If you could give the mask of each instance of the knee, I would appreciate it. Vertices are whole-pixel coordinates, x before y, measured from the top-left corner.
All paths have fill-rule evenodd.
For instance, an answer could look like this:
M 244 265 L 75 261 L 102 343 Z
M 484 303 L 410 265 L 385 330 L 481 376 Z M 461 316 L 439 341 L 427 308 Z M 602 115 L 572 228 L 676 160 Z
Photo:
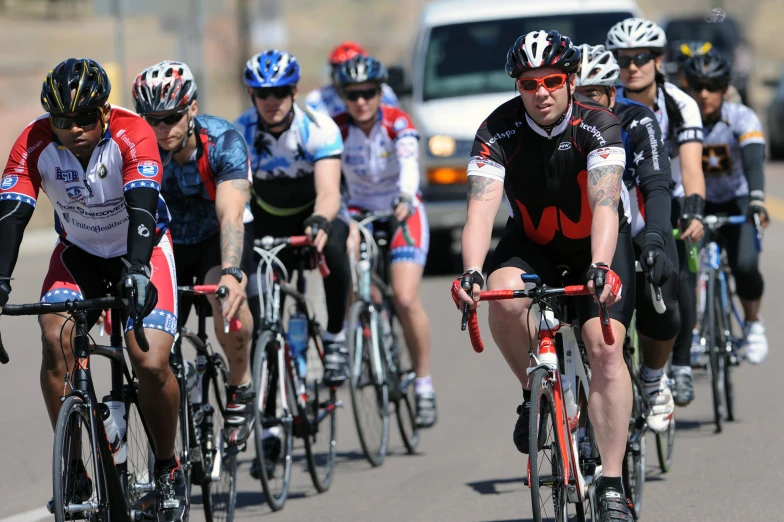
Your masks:
M 395 292 L 395 304 L 397 309 L 400 314 L 407 314 L 417 310 L 419 307 L 419 298 L 417 293 L 413 291 L 406 291 Z
M 140 379 L 149 385 L 151 384 L 157 387 L 163 388 L 167 382 L 173 375 L 168 362 L 168 359 L 164 360 L 150 356 L 148 357 L 142 357 L 140 361 L 136 361 L 134 365 Z
M 584 328 L 584 338 L 589 356 L 592 375 L 600 375 L 606 381 L 618 380 L 629 373 L 623 359 L 622 349 L 617 342 L 614 346 L 609 346 L 601 340 L 601 333 L 597 338 L 588 334 L 587 336 Z
M 68 329 L 64 330 L 59 327 L 55 328 L 42 328 L 42 368 L 48 371 L 56 371 L 65 367 L 65 361 L 63 358 L 63 353 L 70 355 L 71 353 L 70 338 Z

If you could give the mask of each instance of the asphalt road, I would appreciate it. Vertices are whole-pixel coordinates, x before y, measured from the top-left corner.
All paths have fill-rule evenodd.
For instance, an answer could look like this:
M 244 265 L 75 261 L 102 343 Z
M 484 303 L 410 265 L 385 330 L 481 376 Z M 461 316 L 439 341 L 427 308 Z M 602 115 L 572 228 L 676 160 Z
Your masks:
M 333 486 L 326 494 L 315 494 L 301 458 L 296 460 L 291 497 L 282 512 L 273 514 L 264 504 L 260 484 L 248 477 L 249 461 L 243 460 L 240 472 L 237 519 L 302 520 L 391 520 L 506 521 L 530 519 L 530 495 L 520 480 L 525 471 L 525 459 L 515 451 L 511 436 L 521 392 L 488 334 L 485 311 L 481 315 L 487 349 L 482 355 L 472 352 L 467 335 L 459 330 L 459 317 L 448 293 L 450 277 L 426 279 L 421 294 L 432 323 L 434 380 L 437 392 L 440 418 L 436 427 L 423 433 L 419 454 L 407 456 L 393 427 L 389 456 L 381 468 L 372 469 L 361 456 L 349 404 L 339 413 L 339 461 Z M 737 396 L 737 422 L 726 424 L 723 434 L 714 434 L 709 383 L 706 373 L 696 372 L 696 402 L 676 412 L 678 424 L 674 466 L 670 474 L 662 475 L 656 466 L 653 439 L 649 441 L 648 477 L 644 494 L 643 519 L 677 521 L 784 520 L 777 498 L 784 475 L 784 453 L 781 449 L 782 419 L 776 420 L 782 411 L 776 385 L 784 357 L 777 340 L 784 336 L 784 323 L 777 298 L 784 293 L 784 279 L 775 275 L 784 262 L 784 237 L 780 230 L 784 215 L 784 163 L 768 166 L 768 193 L 782 199 L 768 204 L 776 221 L 765 236 L 763 262 L 767 297 L 764 309 L 771 352 L 764 366 L 743 365 L 735 372 Z M 34 318 L 3 318 L 2 335 L 11 356 L 11 364 L 0 368 L 3 426 L 0 435 L 0 522 L 25 522 L 47 518 L 40 509 L 51 495 L 51 432 L 38 387 L 40 335 Z M 50 253 L 45 249 L 27 249 L 17 265 L 12 303 L 36 301 Z M 204 520 L 198 504 L 193 504 L 192 521 Z M 105 380 L 97 379 L 98 389 L 105 385 Z M 294 456 L 304 455 L 300 445 Z M 95 361 L 94 374 L 102 367 Z

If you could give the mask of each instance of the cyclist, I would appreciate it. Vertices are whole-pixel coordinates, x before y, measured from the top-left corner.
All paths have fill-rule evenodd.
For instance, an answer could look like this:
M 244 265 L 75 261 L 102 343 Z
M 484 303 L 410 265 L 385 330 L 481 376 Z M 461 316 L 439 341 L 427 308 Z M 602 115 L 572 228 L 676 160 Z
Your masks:
M 688 85 L 684 73 L 684 65 L 688 59 L 695 56 L 704 54 L 713 49 L 712 42 L 693 40 L 684 40 L 686 41 L 675 42 L 676 46 L 675 59 L 674 61 L 677 67 L 677 73 L 679 81 L 679 86 L 683 91 L 688 91 Z M 741 103 L 741 98 L 737 89 L 733 86 L 729 85 L 724 96 L 724 100 L 736 103 Z
M 524 289 L 521 273 L 537 273 L 546 284 L 561 286 L 560 265 L 568 265 L 570 269 L 567 285 L 604 278 L 601 301 L 608 304 L 616 343 L 610 347 L 603 341 L 597 307 L 592 296 L 574 299 L 592 370 L 590 411 L 603 464 L 603 475 L 598 485 L 600 521 L 632 520 L 623 492 L 621 475 L 631 408 L 631 381 L 623 360 L 621 346 L 633 312 L 634 296 L 634 255 L 628 219 L 628 195 L 622 181 L 625 157 L 618 120 L 606 108 L 575 92 L 575 74 L 580 63 L 580 50 L 556 31 L 534 31 L 519 37 L 507 54 L 506 71 L 516 82 L 520 95 L 502 104 L 478 127 L 468 168 L 468 215 L 462 235 L 462 248 L 465 271 L 460 282 L 472 283 L 472 298 L 463 289 L 457 293 L 462 302 L 473 303 L 485 281 L 480 271 L 489 248 L 495 216 L 506 194 L 511 217 L 490 262 L 488 289 Z M 523 388 L 523 401 L 512 437 L 519 452 L 528 453 L 530 405 L 529 359 L 525 339 L 531 338 L 527 318 L 530 300 L 491 301 L 489 308 L 489 323 L 494 340 Z
M 254 236 L 258 238 L 266 235 L 287 236 L 305 233 L 311 237 L 319 251 L 323 253 L 331 274 L 324 279 L 328 318 L 327 330 L 323 335 L 325 346 L 325 383 L 338 386 L 345 381 L 347 369 L 344 324 L 351 278 L 346 246 L 349 227 L 343 219 L 336 219 L 341 206 L 341 156 L 343 149 L 341 134 L 335 122 L 326 115 L 299 108 L 296 104 L 300 67 L 295 57 L 282 50 L 267 50 L 252 57 L 246 64 L 245 81 L 253 106 L 242 114 L 234 123 L 249 144 L 253 182 L 251 202 Z M 249 288 L 249 295 L 256 297 L 255 269 Z M 282 254 L 284 263 L 291 264 L 290 250 Z M 254 310 L 254 318 L 260 314 Z
M 637 274 L 636 294 L 637 326 L 643 358 L 641 374 L 652 408 L 647 419 L 648 426 L 655 431 L 667 431 L 675 406 L 670 391 L 662 381 L 667 379 L 661 374 L 671 353 L 674 340 L 680 326 L 680 316 L 677 304 L 678 287 L 677 252 L 670 222 L 670 195 L 671 171 L 669 159 L 662 149 L 662 133 L 654 115 L 647 107 L 624 98 L 616 98 L 616 85 L 620 69 L 612 53 L 602 45 L 593 46 L 581 45 L 581 67 L 577 79 L 577 92 L 611 109 L 620 122 L 623 141 L 626 152 L 626 167 L 624 181 L 630 196 L 632 216 L 631 225 L 635 254 L 646 274 Z M 651 285 L 659 286 L 666 309 L 665 314 L 659 314 L 652 304 Z M 653 382 L 646 379 L 650 374 L 654 375 Z M 649 257 L 653 258 L 653 265 L 649 267 Z
M 706 201 L 705 212 L 709 214 L 724 213 L 732 215 L 747 214 L 751 221 L 741 226 L 723 227 L 720 232 L 723 239 L 732 273 L 736 281 L 736 292 L 741 301 L 745 317 L 744 329 L 746 357 L 751 363 L 758 364 L 763 362 L 768 352 L 766 333 L 760 312 L 764 283 L 759 268 L 759 255 L 754 245 L 755 228 L 752 223 L 755 217 L 763 227 L 768 225 L 768 216 L 764 204 L 764 174 L 765 142 L 760 121 L 754 112 L 747 106 L 722 100 L 731 78 L 731 63 L 714 49 L 706 53 L 691 58 L 685 63 L 684 71 L 690 92 L 698 104 L 706 134 L 703 147 L 703 166 L 706 176 Z
M 181 62 L 167 60 L 147 68 L 138 75 L 133 85 L 132 95 L 136 110 L 154 130 L 162 157 L 165 157 L 161 192 L 173 217 L 170 229 L 174 245 L 177 279 L 180 284 L 217 284 L 229 288 L 229 295 L 223 303 L 211 298 L 213 317 L 229 320 L 235 317 L 243 324 L 239 332 L 224 333 L 223 321 L 215 320 L 215 332 L 229 363 L 227 416 L 225 420 L 226 440 L 240 444 L 248 438 L 253 417 L 252 406 L 253 388 L 249 371 L 249 357 L 253 320 L 245 300 L 245 288 L 252 259 L 252 244 L 244 245 L 245 239 L 252 240 L 252 229 L 242 223 L 250 187 L 249 162 L 245 140 L 230 123 L 221 118 L 198 114 L 197 85 L 189 67 Z M 192 303 L 192 297 L 180 300 L 178 314 L 180 327 L 186 323 Z
M 661 69 L 663 52 L 666 42 L 664 31 L 653 22 L 639 18 L 629 18 L 618 23 L 608 31 L 606 47 L 614 53 L 621 69 L 619 95 L 642 104 L 653 110 L 663 133 L 671 164 L 674 187 L 672 191 L 672 227 L 681 226 L 681 239 L 696 243 L 703 235 L 702 219 L 704 206 L 705 183 L 701 165 L 701 155 L 703 134 L 701 120 L 696 102 L 674 85 L 666 81 Z M 694 399 L 694 391 L 690 362 L 691 330 L 687 327 L 679 329 L 673 348 L 672 362 L 674 385 L 672 392 L 675 404 L 685 406 Z M 696 279 L 689 269 L 685 241 L 678 241 L 679 269 L 679 309 L 682 325 L 694 325 L 696 318 Z M 653 381 L 658 376 L 648 373 L 645 380 Z M 662 368 L 659 379 L 665 374 Z
M 429 240 L 429 230 L 424 206 L 419 199 L 418 134 L 407 114 L 382 102 L 381 87 L 387 76 L 385 67 L 374 58 L 357 55 L 343 63 L 335 72 L 334 80 L 347 106 L 348 111 L 335 117 L 344 141 L 343 170 L 349 207 L 365 210 L 384 210 L 394 207 L 396 223 L 388 225 L 393 231 L 390 253 L 391 265 L 391 280 L 396 307 L 411 354 L 417 376 L 415 380 L 416 408 L 416 422 L 419 427 L 429 427 L 435 424 L 437 417 L 436 402 L 430 372 L 430 324 L 419 297 L 419 289 L 427 256 Z M 404 219 L 415 243 L 409 246 L 404 239 L 403 232 L 398 226 Z
M 310 92 L 305 99 L 306 106 L 314 111 L 322 112 L 334 117 L 346 111 L 346 104 L 339 91 L 339 86 L 336 82 L 335 74 L 339 69 L 342 63 L 356 56 L 368 57 L 369 53 L 359 44 L 353 41 L 344 41 L 339 44 L 331 51 L 328 61 L 332 84 L 321 87 Z M 398 107 L 400 102 L 394 92 L 387 84 L 382 82 L 381 86 L 382 104 Z
M 53 203 L 59 240 L 55 246 L 41 292 L 41 302 L 57 302 L 106 296 L 107 289 L 131 277 L 138 297 L 130 305 L 130 317 L 125 330 L 126 348 L 139 381 L 139 401 L 156 447 L 154 471 L 159 515 L 187 517 L 187 500 L 180 499 L 174 488 L 182 483 L 182 474 L 174 450 L 180 389 L 168 363 L 177 323 L 176 282 L 168 224 L 170 216 L 158 192 L 163 171 L 153 131 L 143 120 L 128 110 L 107 104 L 111 86 L 105 71 L 95 60 L 69 58 L 51 69 L 44 80 L 40 97 L 45 114 L 28 125 L 13 145 L 0 185 L 0 278 L 9 278 L 16 263 L 24 229 L 31 218 L 41 187 Z M 52 314 L 39 316 L 43 344 L 41 374 L 41 388 L 52 426 L 57 421 L 67 368 L 75 367 L 71 343 L 72 327 L 66 328 L 66 318 Z M 71 482 L 79 485 L 71 502 L 86 502 L 92 494 L 92 482 L 81 461 Z M 150 352 L 142 353 L 137 343 L 131 325 L 143 319 Z M 0 283 L 0 305 L 5 303 L 11 288 L 7 281 Z M 88 315 L 90 327 L 96 322 L 101 312 Z M 131 297 L 124 285 L 119 291 Z

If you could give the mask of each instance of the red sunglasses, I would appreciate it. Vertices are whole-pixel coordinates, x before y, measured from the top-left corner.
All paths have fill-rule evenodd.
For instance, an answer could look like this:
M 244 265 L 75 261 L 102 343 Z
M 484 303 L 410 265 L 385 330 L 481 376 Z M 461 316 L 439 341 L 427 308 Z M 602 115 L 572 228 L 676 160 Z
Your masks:
M 521 91 L 532 92 L 536 92 L 542 85 L 549 93 L 562 87 L 565 83 L 568 75 L 564 73 L 556 73 L 539 78 L 530 78 L 518 79 L 517 82 L 518 86 Z

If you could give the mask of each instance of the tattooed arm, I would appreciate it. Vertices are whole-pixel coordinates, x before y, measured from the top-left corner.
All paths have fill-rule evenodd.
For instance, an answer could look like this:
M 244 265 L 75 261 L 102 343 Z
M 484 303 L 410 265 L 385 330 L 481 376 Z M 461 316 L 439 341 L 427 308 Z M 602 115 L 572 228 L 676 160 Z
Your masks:
M 468 175 L 468 186 L 467 219 L 462 234 L 462 252 L 464 269 L 474 268 L 481 270 L 490 245 L 494 221 L 503 200 L 504 190 L 503 182 L 497 179 L 476 175 Z
M 243 214 L 248 199 L 250 184 L 246 179 L 235 179 L 218 184 L 216 195 L 216 210 L 220 225 L 220 235 L 222 268 L 239 267 L 242 256 L 244 233 Z
M 623 167 L 614 165 L 592 167 L 588 173 L 588 200 L 593 213 L 591 233 L 592 262 L 604 262 L 611 265 L 617 244 L 619 216 L 618 215 L 622 186 Z

